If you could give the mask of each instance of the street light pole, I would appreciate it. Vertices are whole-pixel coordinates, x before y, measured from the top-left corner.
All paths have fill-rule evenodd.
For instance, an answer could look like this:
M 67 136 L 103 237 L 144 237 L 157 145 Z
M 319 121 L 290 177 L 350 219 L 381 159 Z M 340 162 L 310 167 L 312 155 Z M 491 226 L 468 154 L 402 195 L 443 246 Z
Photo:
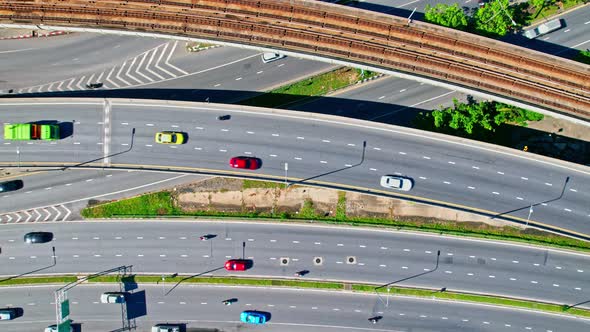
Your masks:
M 531 204 L 529 209 L 529 213 L 527 218 L 526 227 L 528 227 L 528 224 L 530 220 L 530 218 L 533 212 L 533 205 Z
M 285 176 L 285 181 L 284 179 L 285 186 L 285 190 L 288 186 L 287 181 L 288 168 L 288 164 L 286 161 L 284 164 Z

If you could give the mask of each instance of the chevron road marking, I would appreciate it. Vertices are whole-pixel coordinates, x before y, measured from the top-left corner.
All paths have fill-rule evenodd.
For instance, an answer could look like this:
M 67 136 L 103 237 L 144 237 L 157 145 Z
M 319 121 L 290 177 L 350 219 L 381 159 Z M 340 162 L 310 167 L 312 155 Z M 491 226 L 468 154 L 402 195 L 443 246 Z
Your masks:
M 73 82 L 74 82 L 76 78 L 72 78 L 68 84 L 66 88 L 68 90 L 72 91 L 74 90 L 71 86 Z
M 14 213 L 18 216 L 18 219 L 16 221 L 17 223 L 20 222 L 21 218 L 22 220 L 22 217 L 18 212 Z
M 50 84 L 48 88 L 48 92 L 52 92 L 53 90 L 52 89 L 53 85 L 57 82 L 54 82 Z
M 38 209 L 34 209 L 34 212 L 37 213 L 38 216 L 37 217 L 35 220 L 36 223 L 39 219 L 40 219 L 41 215 L 37 210 Z
M 120 77 L 120 75 L 127 61 L 127 59 L 121 66 L 121 67 L 118 72 L 116 76 L 117 79 L 123 82 L 127 85 L 131 85 L 131 84 Z
M 151 82 L 154 82 L 154 80 L 148 76 L 143 74 L 143 73 L 139 71 L 141 68 L 141 67 L 147 56 L 148 52 L 145 52 L 142 57 L 138 66 L 136 70 L 136 73 L 142 76 L 147 79 Z
M 82 76 L 76 85 L 76 86 L 79 90 L 83 90 L 85 88 L 80 85 L 85 78 L 87 76 L 83 75 L 85 76 Z
M 178 42 L 179 41 L 175 41 L 175 42 L 171 51 L 170 51 L 168 56 L 165 62 L 165 64 L 171 67 L 185 75 L 188 75 L 189 73 L 169 63 L 169 61 L 175 50 L 177 46 Z
M 128 69 L 125 75 L 131 78 L 137 82 L 141 84 L 143 84 L 143 82 L 139 80 L 130 74 L 130 72 L 137 59 L 137 57 L 134 57 L 131 64 Z
M 95 74 L 93 73 L 88 80 L 86 84 L 88 84 L 92 83 L 94 78 Z
M 22 211 L 28 216 L 27 219 L 24 221 L 26 222 L 30 221 L 28 220 L 33 216 L 29 213 L 28 212 L 28 211 Z
M 110 75 L 111 76 L 113 72 L 116 67 L 113 67 L 109 73 L 106 78 L 106 82 L 107 81 L 112 84 L 117 88 L 121 87 L 116 83 L 110 79 Z
M 63 205 L 59 205 L 67 211 L 66 215 L 64 216 L 63 221 L 67 220 L 67 219 L 71 213 L 71 212 L 68 208 Z
M 39 87 L 38 85 L 37 92 L 40 93 L 44 85 L 40 85 Z
M 44 210 L 47 214 L 47 215 L 43 221 L 47 221 L 51 215 L 52 214 L 48 211 L 47 210 L 46 208 L 43 208 L 43 212 Z
M 34 88 L 30 87 L 32 88 L 28 88 L 27 93 L 32 93 L 32 89 Z
M 173 77 L 177 77 L 179 75 L 176 75 L 161 67 L 159 65 L 165 52 L 168 47 L 168 43 L 166 43 L 165 45 L 164 43 L 164 48 L 160 54 L 158 59 L 156 63 L 155 62 L 155 67 L 160 70 L 165 72 L 169 75 Z
M 13 218 L 9 215 L 7 215 L 8 221 L 9 223 L 12 219 Z
M 57 90 L 60 91 L 61 91 L 61 87 L 65 81 L 61 81 L 57 87 Z
M 102 76 L 104 75 L 104 71 L 103 70 L 99 76 L 98 75 L 97 82 L 101 82 Z
M 149 66 L 151 64 L 156 53 L 156 49 L 154 49 L 153 52 L 153 54 L 151 50 L 147 53 L 152 53 L 151 57 L 146 66 L 146 70 L 147 70 L 152 74 L 155 76 L 156 76 L 162 80 L 164 80 L 164 77 L 163 77 L 150 69 Z
M 57 212 L 57 216 L 51 221 L 56 221 L 59 217 L 61 215 L 61 211 L 58 210 L 55 206 L 51 206 L 51 208 L 52 208 Z

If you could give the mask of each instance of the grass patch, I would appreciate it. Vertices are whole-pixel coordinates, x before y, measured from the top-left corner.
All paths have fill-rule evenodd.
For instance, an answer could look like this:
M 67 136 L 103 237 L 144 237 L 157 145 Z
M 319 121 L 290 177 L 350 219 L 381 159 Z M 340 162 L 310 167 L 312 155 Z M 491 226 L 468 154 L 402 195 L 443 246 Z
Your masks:
M 549 6 L 544 6 L 541 11 L 535 10 L 533 14 L 531 15 L 529 20 L 527 20 L 527 23 L 531 24 L 546 20 L 560 11 L 558 4 L 557 6 L 558 1 L 556 3 Z M 589 0 L 565 0 L 561 2 L 563 5 L 563 12 L 573 7 L 586 3 Z
M 590 317 L 590 310 L 580 309 L 562 305 L 545 303 L 491 296 L 474 294 L 457 293 L 453 292 L 407 288 L 391 287 L 389 294 L 443 299 L 481 303 L 498 305 L 524 308 L 542 311 L 561 313 L 567 313 L 579 316 Z M 375 292 L 375 286 L 371 285 L 364 285 L 354 284 L 352 287 L 353 291 L 366 292 Z M 381 294 L 388 294 L 387 288 L 382 288 L 377 291 Z
M 346 192 L 344 191 L 339 191 L 338 194 L 338 200 L 336 208 L 335 218 L 338 220 L 345 220 L 346 218 Z
M 181 213 L 173 206 L 171 193 L 167 191 L 163 191 L 161 192 L 153 193 L 142 195 L 136 197 L 98 205 L 81 210 L 81 216 L 88 218 L 109 218 L 118 215 L 130 215 L 139 214 L 156 216 L 161 215 L 176 214 Z
M 299 212 L 298 217 L 304 219 L 312 219 L 317 217 L 315 212 L 313 200 L 309 199 L 305 199 L 304 203 Z
M 6 280 L 0 282 L 0 286 L 12 286 L 16 285 L 39 284 L 65 284 L 73 282 L 77 280 L 77 277 L 73 276 L 57 276 L 53 277 L 25 277 L 17 278 Z
M 268 188 L 272 189 L 281 187 L 283 184 L 276 182 L 265 181 L 261 181 L 245 179 L 246 180 L 243 180 L 242 188 L 243 190 L 247 189 L 258 188 Z
M 265 286 L 263 287 L 277 286 L 307 288 L 329 289 L 336 290 L 342 290 L 344 287 L 342 283 L 289 280 L 264 279 L 244 278 L 222 277 L 198 277 L 190 278 L 186 276 L 167 277 L 164 281 L 160 276 L 134 276 L 133 282 L 144 283 L 176 283 L 180 282 L 187 283 L 214 284 L 244 285 L 255 286 Z M 115 276 L 100 276 L 89 280 L 89 282 L 103 283 L 106 282 L 120 282 L 121 277 Z
M 311 97 L 324 95 L 336 90 L 349 86 L 363 79 L 372 77 L 378 75 L 377 73 L 346 67 L 344 67 L 325 73 L 311 77 L 295 83 L 284 86 L 255 97 L 240 102 L 241 105 L 264 107 L 276 107 Z

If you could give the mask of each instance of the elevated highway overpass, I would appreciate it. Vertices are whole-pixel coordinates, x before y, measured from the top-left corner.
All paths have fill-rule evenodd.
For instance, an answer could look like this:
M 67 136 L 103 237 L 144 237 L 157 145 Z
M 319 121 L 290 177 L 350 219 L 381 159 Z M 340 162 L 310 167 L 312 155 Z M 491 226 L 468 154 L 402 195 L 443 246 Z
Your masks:
M 584 123 L 590 119 L 590 66 L 581 64 L 474 35 L 419 22 L 409 22 L 404 18 L 308 0 L 271 0 L 254 1 L 250 0 L 156 1 L 143 0 L 109 1 L 73 0 L 68 1 L 46 0 L 20 1 L 0 1 L 0 24 L 46 25 L 70 28 L 93 28 L 111 31 L 133 31 L 210 40 L 253 48 L 274 49 L 304 57 L 350 65 L 381 72 L 420 80 L 541 112 L 569 117 Z

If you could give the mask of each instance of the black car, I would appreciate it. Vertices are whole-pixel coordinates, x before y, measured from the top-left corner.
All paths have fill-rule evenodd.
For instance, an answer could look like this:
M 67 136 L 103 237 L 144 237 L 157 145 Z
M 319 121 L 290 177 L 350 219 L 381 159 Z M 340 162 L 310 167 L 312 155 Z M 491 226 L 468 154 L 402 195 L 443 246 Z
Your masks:
M 46 243 L 52 241 L 53 237 L 53 233 L 49 232 L 29 232 L 31 233 L 27 233 L 24 237 L 24 242 L 29 244 L 34 243 Z
M 21 180 L 14 180 L 10 181 L 2 182 L 0 184 L 0 192 L 6 192 L 18 190 L 22 188 L 23 188 L 23 181 Z
M 216 118 L 219 120 L 229 120 L 231 117 L 231 115 L 221 115 Z

